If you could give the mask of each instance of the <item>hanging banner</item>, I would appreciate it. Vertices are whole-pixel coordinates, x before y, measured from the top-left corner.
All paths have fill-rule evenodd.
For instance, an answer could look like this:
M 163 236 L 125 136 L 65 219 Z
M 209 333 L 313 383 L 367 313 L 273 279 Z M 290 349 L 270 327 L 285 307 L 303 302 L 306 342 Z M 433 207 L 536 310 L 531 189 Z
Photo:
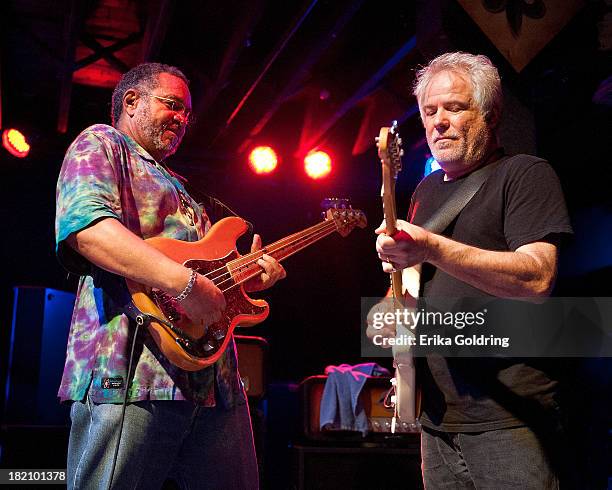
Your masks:
M 459 3 L 514 68 L 519 73 L 559 32 L 576 14 L 585 5 L 585 0 L 458 0 Z

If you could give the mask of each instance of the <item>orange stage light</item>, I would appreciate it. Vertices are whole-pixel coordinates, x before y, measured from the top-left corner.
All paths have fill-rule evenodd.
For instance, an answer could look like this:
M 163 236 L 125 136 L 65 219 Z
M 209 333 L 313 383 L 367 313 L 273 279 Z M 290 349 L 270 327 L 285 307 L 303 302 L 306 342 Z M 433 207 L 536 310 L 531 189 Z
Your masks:
M 331 171 L 332 166 L 331 157 L 326 152 L 319 150 L 313 150 L 307 154 L 304 160 L 304 167 L 308 176 L 314 179 L 318 179 L 326 177 Z
M 258 174 L 266 174 L 274 171 L 278 163 L 278 159 L 275 151 L 270 146 L 258 146 L 252 150 L 249 156 L 249 164 L 253 171 Z
M 23 158 L 27 156 L 30 150 L 30 146 L 27 142 L 24 135 L 19 131 L 15 129 L 5 129 L 2 134 L 2 143 L 5 149 L 15 156 L 19 158 Z

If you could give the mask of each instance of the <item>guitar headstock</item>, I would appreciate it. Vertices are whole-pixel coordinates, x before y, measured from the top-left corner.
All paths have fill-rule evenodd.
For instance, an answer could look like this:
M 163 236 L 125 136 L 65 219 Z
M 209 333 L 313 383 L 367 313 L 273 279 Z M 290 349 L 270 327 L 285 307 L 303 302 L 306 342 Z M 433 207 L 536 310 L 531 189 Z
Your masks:
M 402 166 L 401 159 L 404 153 L 402 147 L 402 141 L 399 135 L 398 123 L 394 120 L 392 123 L 391 127 L 382 127 L 378 136 L 375 140 L 377 145 L 379 158 L 380 158 L 383 165 L 389 171 L 389 175 L 392 179 L 396 179 L 398 174 L 401 170 Z
M 341 236 L 346 237 L 355 227 L 364 228 L 367 226 L 367 219 L 363 211 L 354 209 L 350 206 L 346 207 L 330 208 L 325 212 L 325 220 L 328 221 L 332 220 L 334 223 L 338 232 Z
M 397 216 L 395 204 L 395 185 L 398 173 L 402 170 L 401 158 L 403 155 L 403 151 L 401 147 L 402 141 L 399 134 L 397 121 L 393 121 L 391 127 L 382 127 L 376 141 L 378 152 L 382 165 L 382 178 L 381 195 L 383 203 L 383 208 L 387 231 L 390 236 L 396 231 Z

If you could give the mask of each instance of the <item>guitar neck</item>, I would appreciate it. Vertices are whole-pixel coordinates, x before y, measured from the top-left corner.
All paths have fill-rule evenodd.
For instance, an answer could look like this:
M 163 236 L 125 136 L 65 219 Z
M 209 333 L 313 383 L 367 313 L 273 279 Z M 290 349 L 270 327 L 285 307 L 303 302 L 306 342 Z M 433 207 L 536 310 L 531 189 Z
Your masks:
M 240 284 L 258 275 L 262 272 L 262 268 L 257 264 L 257 260 L 264 254 L 270 255 L 277 260 L 281 261 L 336 231 L 336 226 L 333 220 L 325 221 L 294 234 L 288 236 L 267 246 L 260 250 L 240 257 L 240 258 L 230 261 L 227 265 L 236 284 Z
M 386 193 L 383 194 L 383 206 L 387 235 L 392 236 L 398 231 L 397 226 L 397 215 L 395 205 L 395 197 L 394 188 L 392 189 L 388 189 Z M 398 300 L 403 297 L 402 284 L 402 275 L 401 271 L 397 271 L 390 274 L 390 276 L 392 293 L 394 298 Z
M 391 285 L 393 296 L 397 301 L 403 298 L 403 292 L 402 275 L 401 271 L 396 271 L 391 273 L 390 277 Z M 388 218 L 386 218 L 386 223 L 387 235 L 392 236 L 398 231 L 396 225 L 396 219 L 387 221 Z M 395 215 L 395 211 L 393 208 L 393 215 Z M 387 216 L 386 212 L 384 216 Z
M 397 214 L 395 204 L 395 192 L 392 190 L 388 190 L 382 198 L 384 215 L 387 234 L 388 236 L 392 236 L 398 231 L 397 226 Z

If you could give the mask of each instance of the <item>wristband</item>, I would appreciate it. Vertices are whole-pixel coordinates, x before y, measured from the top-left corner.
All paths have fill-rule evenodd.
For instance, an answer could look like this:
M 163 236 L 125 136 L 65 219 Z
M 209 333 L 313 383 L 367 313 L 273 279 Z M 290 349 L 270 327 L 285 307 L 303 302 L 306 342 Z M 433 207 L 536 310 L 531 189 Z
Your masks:
M 192 269 L 190 277 L 188 282 L 186 286 L 182 292 L 178 295 L 171 298 L 176 301 L 180 302 L 186 299 L 191 292 L 196 281 L 198 275 L 197 271 Z

